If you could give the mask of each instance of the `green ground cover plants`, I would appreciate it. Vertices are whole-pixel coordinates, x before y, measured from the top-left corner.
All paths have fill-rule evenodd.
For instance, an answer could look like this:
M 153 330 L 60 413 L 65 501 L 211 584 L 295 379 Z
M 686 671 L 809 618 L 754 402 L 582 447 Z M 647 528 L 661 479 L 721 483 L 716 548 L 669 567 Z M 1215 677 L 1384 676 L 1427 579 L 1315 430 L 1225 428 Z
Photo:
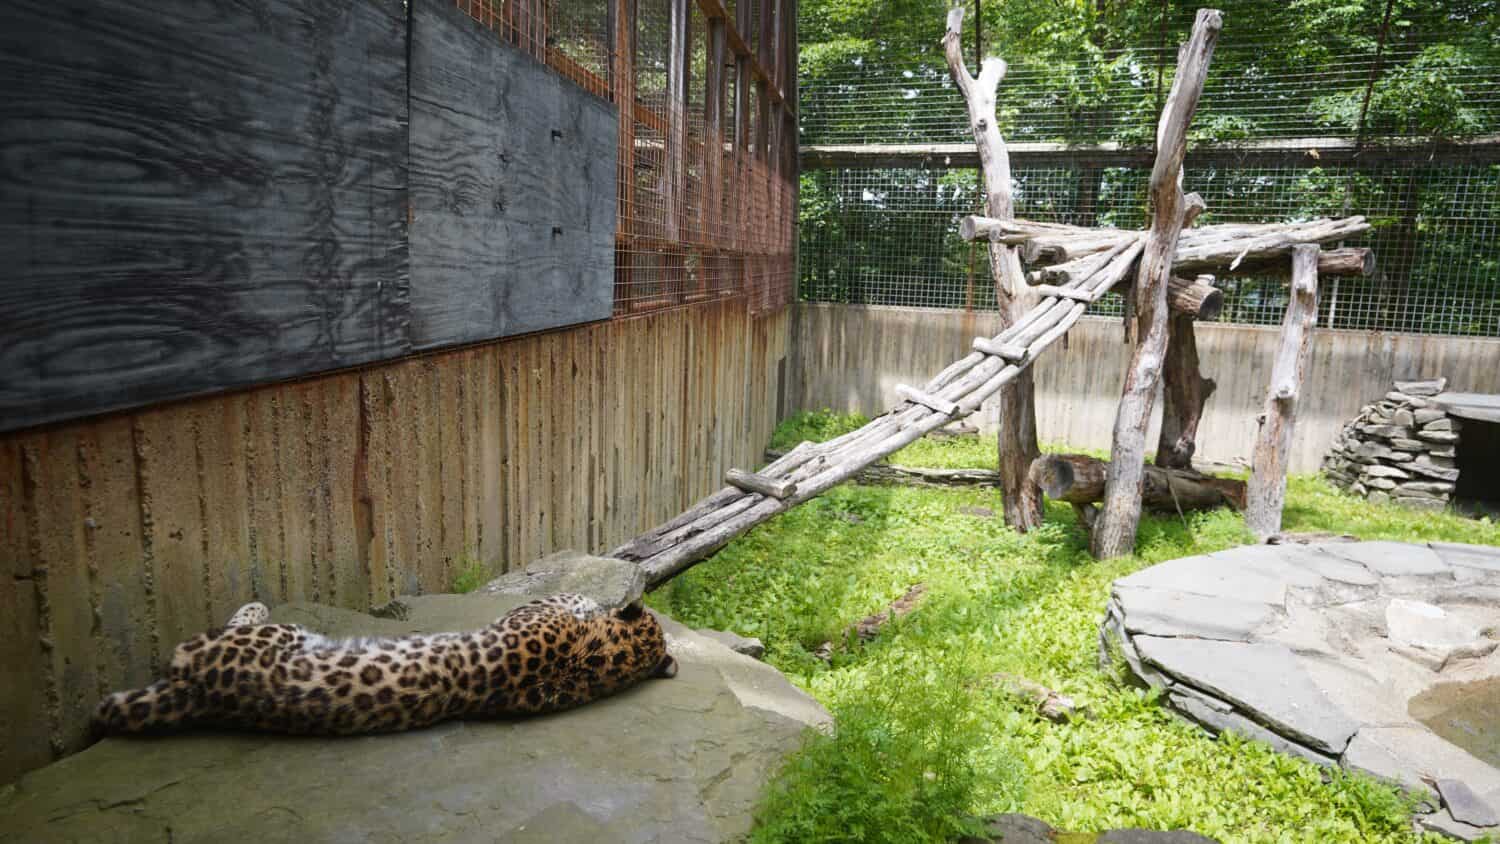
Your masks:
M 1096 667 L 1097 625 L 1112 580 L 1156 562 L 1249 543 L 1241 518 L 1227 511 L 1142 519 L 1136 556 L 1105 562 L 1092 561 L 1070 508 L 1049 502 L 1044 526 L 1024 537 L 1004 526 L 995 492 L 843 485 L 746 535 L 650 597 L 652 603 L 684 622 L 763 638 L 768 660 L 826 705 L 839 723 L 833 735 L 815 737 L 789 763 L 765 799 L 755 837 L 759 841 L 944 841 L 962 832 L 963 817 L 1020 810 L 1063 829 L 1085 831 L 1122 827 L 1194 830 L 1226 842 L 1409 842 L 1411 806 L 1394 791 L 1365 778 L 1336 775 L 1232 736 L 1217 740 L 1172 715 L 1148 692 Z M 1489 522 L 1374 505 L 1341 493 L 1313 476 L 1291 478 L 1284 527 L 1290 531 L 1349 532 L 1366 539 L 1443 540 L 1500 545 L 1500 528 Z M 993 467 L 993 438 L 917 442 L 891 459 L 904 465 Z M 1074 698 L 1089 714 L 1064 725 L 1045 721 L 993 680 L 999 672 L 1030 679 Z M 860 417 L 822 413 L 797 416 L 778 429 L 772 448 L 827 438 L 862 424 Z M 843 634 L 851 623 L 885 608 L 917 582 L 928 587 L 922 604 L 863 644 Z M 836 645 L 826 662 L 814 653 L 827 641 Z

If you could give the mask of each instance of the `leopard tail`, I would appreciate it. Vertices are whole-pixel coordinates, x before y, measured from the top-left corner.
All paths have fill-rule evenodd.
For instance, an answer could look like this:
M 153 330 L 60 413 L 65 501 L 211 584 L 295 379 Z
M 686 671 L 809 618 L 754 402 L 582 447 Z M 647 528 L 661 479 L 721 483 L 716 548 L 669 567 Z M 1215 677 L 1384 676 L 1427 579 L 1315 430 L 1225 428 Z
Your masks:
M 111 694 L 102 699 L 95 712 L 92 725 L 95 736 L 99 738 L 112 735 L 168 731 L 187 725 L 193 717 L 195 708 L 193 695 L 183 686 L 168 680 L 160 680 L 144 688 Z

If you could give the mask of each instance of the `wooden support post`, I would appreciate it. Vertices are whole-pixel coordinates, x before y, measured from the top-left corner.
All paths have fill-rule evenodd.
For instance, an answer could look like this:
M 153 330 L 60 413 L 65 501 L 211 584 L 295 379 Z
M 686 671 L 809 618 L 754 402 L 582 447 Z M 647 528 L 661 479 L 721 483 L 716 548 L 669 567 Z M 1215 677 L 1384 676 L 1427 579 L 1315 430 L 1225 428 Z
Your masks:
M 1253 453 L 1246 516 L 1247 527 L 1261 540 L 1280 532 L 1286 485 L 1286 474 L 1296 417 L 1297 402 L 1310 354 L 1311 340 L 1317 316 L 1318 246 L 1302 245 L 1293 249 L 1291 292 L 1266 400 Z
M 1008 151 L 996 124 L 995 98 L 1007 66 L 1000 58 L 983 60 L 977 80 L 965 67 L 960 36 L 964 12 L 960 5 L 949 10 L 943 44 L 950 73 L 964 98 L 977 147 L 985 191 L 987 216 L 1001 220 L 1014 219 Z M 1033 375 L 1029 367 L 999 393 L 1000 425 L 997 444 L 998 470 L 1002 480 L 1002 500 L 1006 524 L 1023 533 L 1042 523 L 1042 497 L 1026 475 L 1031 461 L 1041 453 L 1037 443 Z M 991 240 L 988 250 L 1002 328 L 1011 326 L 1024 317 L 1039 298 L 1028 287 L 1016 248 Z
M 707 23 L 707 57 L 705 71 L 705 104 L 703 192 L 705 206 L 702 216 L 704 233 L 711 242 L 722 243 L 723 173 L 724 151 L 723 106 L 725 95 L 724 69 L 726 60 L 726 22 L 720 18 L 710 18 Z
M 669 38 L 668 36 L 665 159 L 660 184 L 665 216 L 663 238 L 672 243 L 679 242 L 682 220 L 685 215 L 685 203 L 687 126 L 686 111 L 690 50 L 689 38 L 690 34 L 688 0 L 668 0 L 669 14 Z
M 1201 95 L 1222 20 L 1217 10 L 1203 9 L 1198 12 L 1189 42 L 1180 53 L 1177 71 L 1160 120 L 1157 138 L 1157 157 L 1150 180 L 1153 215 L 1135 286 L 1140 314 L 1140 341 L 1132 354 L 1113 431 L 1110 469 L 1102 508 L 1089 541 L 1093 556 L 1104 560 L 1133 552 L 1140 514 L 1145 475 L 1146 430 L 1150 420 L 1167 341 L 1167 284 L 1182 227 L 1204 207 L 1201 198 L 1190 198 L 1181 190 L 1182 166 L 1186 151 L 1187 131 Z
M 759 493 L 779 500 L 788 498 L 796 493 L 797 485 L 791 481 L 774 479 L 737 469 L 733 468 L 726 471 L 725 482 L 743 491 Z
M 1216 388 L 1216 382 L 1201 375 L 1194 325 L 1196 317 L 1215 318 L 1222 306 L 1222 292 L 1212 286 L 1213 276 L 1201 276 L 1194 282 L 1173 276 L 1169 282 L 1169 303 L 1173 311 L 1169 325 L 1169 337 L 1163 371 L 1163 411 L 1155 462 L 1159 467 L 1189 469 L 1196 449 L 1196 434 L 1206 403 Z

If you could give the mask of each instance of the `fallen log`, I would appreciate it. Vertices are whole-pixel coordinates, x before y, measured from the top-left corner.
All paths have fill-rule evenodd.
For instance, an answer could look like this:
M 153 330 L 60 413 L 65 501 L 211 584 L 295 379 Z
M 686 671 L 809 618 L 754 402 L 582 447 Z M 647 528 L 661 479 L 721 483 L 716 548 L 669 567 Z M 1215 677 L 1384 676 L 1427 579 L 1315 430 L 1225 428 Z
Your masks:
M 863 469 L 850 480 L 855 483 L 886 486 L 895 485 L 940 488 L 971 487 L 976 486 L 998 488 L 1001 484 L 999 473 L 995 470 L 979 469 L 948 469 L 915 467 L 877 463 Z M 766 460 L 775 460 L 782 454 L 768 450 L 765 454 Z
M 1348 247 L 1322 250 L 1318 255 L 1317 270 L 1319 277 L 1347 276 L 1360 277 L 1372 277 L 1377 267 L 1373 250 L 1366 247 Z M 1289 263 L 1283 255 L 1269 260 L 1245 261 L 1231 273 L 1238 275 L 1248 275 L 1282 277 L 1290 277 Z
M 1163 408 L 1155 463 L 1164 468 L 1188 469 L 1196 449 L 1196 434 L 1206 403 L 1216 388 L 1216 381 L 1202 376 L 1197 348 L 1193 317 L 1175 313 L 1169 324 L 1169 338 L 1163 366 Z
M 1168 304 L 1174 316 L 1184 316 L 1192 320 L 1196 319 L 1210 321 L 1216 319 L 1222 310 L 1224 296 L 1223 291 L 1213 286 L 1213 276 L 1201 276 L 1192 280 L 1173 275 L 1168 282 Z
M 1174 513 L 1180 511 L 1210 509 L 1226 506 L 1239 510 L 1245 507 L 1246 485 L 1244 481 L 1201 474 L 1195 471 L 1146 465 L 1142 500 L 1143 506 L 1155 512 Z M 1080 506 L 1092 505 L 1103 500 L 1109 466 L 1107 462 L 1082 454 L 1046 454 L 1033 461 L 1029 474 L 1047 497 Z

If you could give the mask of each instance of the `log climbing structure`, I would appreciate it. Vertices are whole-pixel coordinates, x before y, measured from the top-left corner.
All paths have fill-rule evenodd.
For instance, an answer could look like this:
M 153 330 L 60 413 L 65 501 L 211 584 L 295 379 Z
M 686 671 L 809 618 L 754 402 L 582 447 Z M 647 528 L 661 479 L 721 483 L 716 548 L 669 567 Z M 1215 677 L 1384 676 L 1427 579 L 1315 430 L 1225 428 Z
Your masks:
M 1155 314 L 1150 300 L 1126 309 L 1127 335 L 1139 332 L 1116 427 L 1110 483 L 1123 466 L 1137 478 L 1131 490 L 1122 482 L 1114 497 L 1133 500 L 1137 518 L 1145 485 L 1143 438 L 1151 397 L 1165 367 L 1169 378 L 1194 387 L 1173 407 L 1174 384 L 1167 383 L 1163 444 L 1158 448 L 1158 463 L 1174 471 L 1188 467 L 1197 420 L 1213 384 L 1199 375 L 1190 321 L 1216 316 L 1222 300 L 1211 273 L 1291 274 L 1293 251 L 1299 254 L 1297 290 L 1305 290 L 1319 275 L 1366 275 L 1374 270 L 1369 249 L 1357 248 L 1321 249 L 1321 244 L 1343 241 L 1370 229 L 1363 216 L 1285 223 L 1190 226 L 1205 208 L 1199 196 L 1180 192 L 1186 131 L 1219 26 L 1218 12 L 1202 9 L 1180 60 L 1179 73 L 1163 111 L 1158 138 L 1158 172 L 1153 171 L 1153 212 L 1176 216 L 1166 243 L 1159 219 L 1145 231 L 1077 227 L 1009 218 L 1008 192 L 989 206 L 1005 206 L 1003 215 L 965 217 L 959 230 L 966 239 L 988 241 L 998 282 L 1026 286 L 1009 291 L 1012 299 L 1035 304 L 1013 311 L 1001 333 L 973 339 L 971 351 L 919 386 L 897 386 L 898 404 L 859 429 L 822 443 L 804 442 L 756 472 L 734 469 L 726 473 L 726 486 L 675 518 L 608 552 L 640 565 L 652 589 L 755 526 L 830 489 L 932 431 L 968 416 L 1020 376 L 1104 294 L 1121 287 L 1129 301 L 1147 288 L 1162 306 Z M 1003 163 L 1004 147 L 992 125 L 993 94 L 974 112 L 976 139 L 988 162 Z M 1169 313 L 1173 322 L 1172 352 L 1190 351 L 1189 363 L 1171 362 L 1164 329 L 1147 326 L 1150 316 L 1165 325 Z M 1280 372 L 1272 401 L 1295 396 L 1298 372 Z M 987 61 L 977 91 L 993 90 L 1005 71 Z M 1004 261 L 1014 260 L 1006 251 L 1030 266 L 1021 283 Z M 949 12 L 947 40 L 956 41 L 962 10 Z M 1133 448 L 1122 450 L 1121 419 L 1135 433 Z M 1093 531 L 1096 516 L 1088 509 L 1085 524 Z M 1296 296 L 1292 307 L 1306 307 L 1306 296 Z M 1128 541 L 1133 546 L 1135 522 L 1129 521 Z M 1111 492 L 1102 494 L 1107 517 Z

